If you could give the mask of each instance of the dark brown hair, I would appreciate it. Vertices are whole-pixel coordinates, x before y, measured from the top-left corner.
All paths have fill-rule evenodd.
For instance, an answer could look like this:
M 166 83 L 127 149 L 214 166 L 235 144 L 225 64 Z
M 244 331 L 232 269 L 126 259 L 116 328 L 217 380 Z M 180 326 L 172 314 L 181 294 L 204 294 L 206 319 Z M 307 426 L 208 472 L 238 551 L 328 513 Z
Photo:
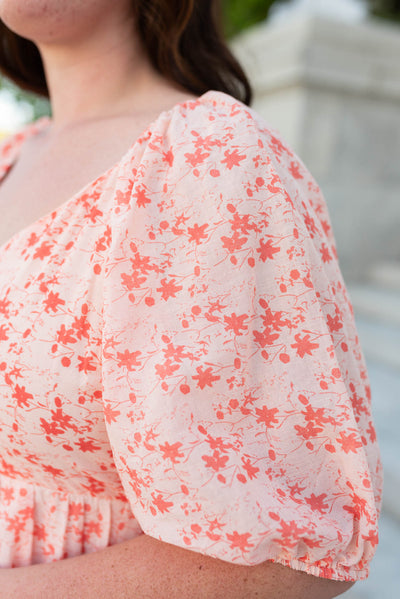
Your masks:
M 135 21 L 137 32 L 154 68 L 167 79 L 176 83 L 187 90 L 197 95 L 201 95 L 210 89 L 224 92 L 233 96 L 250 106 L 253 98 L 253 89 L 243 69 L 228 47 L 224 33 L 221 0 L 132 0 Z M 23 89 L 34 92 L 44 97 L 49 97 L 42 60 L 38 49 L 33 42 L 14 33 L 0 20 L 0 71 Z

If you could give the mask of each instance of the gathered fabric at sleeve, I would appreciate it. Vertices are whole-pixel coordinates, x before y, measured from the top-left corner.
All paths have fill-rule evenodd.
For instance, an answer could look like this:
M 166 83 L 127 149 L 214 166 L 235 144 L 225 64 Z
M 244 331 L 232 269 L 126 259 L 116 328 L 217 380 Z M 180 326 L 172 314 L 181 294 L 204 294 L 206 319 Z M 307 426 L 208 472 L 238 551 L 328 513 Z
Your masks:
M 371 411 L 371 395 L 365 363 L 354 322 L 353 311 L 338 264 L 335 243 L 324 198 L 307 168 L 273 129 L 269 128 L 257 113 L 223 93 L 218 101 L 186 105 L 164 115 L 139 157 L 132 157 L 120 170 L 111 223 L 111 244 L 104 281 L 103 384 L 105 420 L 114 458 L 131 508 L 144 532 L 160 540 L 233 563 L 253 565 L 269 560 L 321 577 L 348 581 L 366 578 L 377 545 L 382 486 L 382 467 Z

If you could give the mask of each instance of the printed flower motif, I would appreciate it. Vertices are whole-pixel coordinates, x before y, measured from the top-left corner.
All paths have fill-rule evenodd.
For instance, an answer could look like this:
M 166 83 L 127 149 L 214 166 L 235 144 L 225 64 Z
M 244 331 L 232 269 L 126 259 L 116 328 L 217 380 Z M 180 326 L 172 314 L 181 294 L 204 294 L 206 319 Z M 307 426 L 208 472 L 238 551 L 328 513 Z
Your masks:
M 314 343 L 310 341 L 310 335 L 306 334 L 302 338 L 300 334 L 296 334 L 295 337 L 296 343 L 290 345 L 297 350 L 297 354 L 300 358 L 304 358 L 305 355 L 312 355 L 312 350 L 319 348 L 319 343 Z
M 132 538 L 144 531 L 156 538 L 238 564 L 255 565 L 267 559 L 323 577 L 347 580 L 365 579 L 378 542 L 378 518 L 381 504 L 382 468 L 371 410 L 371 391 L 348 296 L 341 275 L 328 210 L 317 183 L 291 149 L 255 112 L 227 94 L 211 90 L 194 102 L 182 103 L 159 117 L 116 165 L 51 213 L 12 237 L 0 251 L 0 568 L 47 562 L 100 549 Z M 0 144 L 0 180 L 11 166 L 19 144 L 47 122 L 45 118 Z
M 177 293 L 184 288 L 180 285 L 176 285 L 174 280 L 176 279 L 172 278 L 168 280 L 164 277 L 161 281 L 161 287 L 158 287 L 156 290 L 161 293 L 162 298 L 166 301 L 170 298 L 175 298 Z
M 344 431 L 341 431 L 339 436 L 336 440 L 341 444 L 342 448 L 345 453 L 354 452 L 352 453 L 357 453 L 358 448 L 362 447 L 362 442 L 356 438 L 356 434 L 357 433 L 353 432 L 348 435 L 345 434 Z
M 248 318 L 247 314 L 237 315 L 233 312 L 230 316 L 224 315 L 224 322 L 226 323 L 225 330 L 229 331 L 230 330 L 236 335 L 240 335 L 247 331 L 249 327 L 244 323 Z
M 192 227 L 188 227 L 189 240 L 190 242 L 194 241 L 197 245 L 201 244 L 203 240 L 207 240 L 208 239 L 208 235 L 206 234 L 206 230 L 208 226 L 208 224 L 206 223 L 200 226 L 196 223 Z
M 273 246 L 273 243 L 271 239 L 268 239 L 265 243 L 264 240 L 260 240 L 260 247 L 255 250 L 260 254 L 260 258 L 264 263 L 268 259 L 274 259 L 274 255 L 279 252 L 280 252 L 280 247 Z
M 197 384 L 200 389 L 204 389 L 207 386 L 212 387 L 214 382 L 220 379 L 221 377 L 212 373 L 212 368 L 208 367 L 204 371 L 202 366 L 197 366 L 196 370 L 198 374 L 192 376 L 192 379 L 197 380 Z
M 135 367 L 140 366 L 140 361 L 137 360 L 140 355 L 142 351 L 137 351 L 131 352 L 127 349 L 123 352 L 117 352 L 118 365 L 121 369 L 121 367 L 125 367 L 129 371 L 135 370 Z
M 53 245 L 48 242 L 44 241 L 43 241 L 41 245 L 37 247 L 33 255 L 33 258 L 42 260 L 50 255 Z
M 247 156 L 242 154 L 241 156 L 238 151 L 236 149 L 231 152 L 229 150 L 225 150 L 224 154 L 225 158 L 221 161 L 222 164 L 226 164 L 227 168 L 231 171 L 234 166 L 240 166 L 241 162 L 241 161 L 245 160 Z
M 179 462 L 181 458 L 185 455 L 179 451 L 183 444 L 179 442 L 172 444 L 167 443 L 166 441 L 163 445 L 159 445 L 160 449 L 163 453 L 163 459 L 170 459 L 174 464 Z
M 272 427 L 280 421 L 275 417 L 279 412 L 278 408 L 274 408 L 268 409 L 265 405 L 261 408 L 256 408 L 257 422 L 264 423 L 267 428 Z
M 251 533 L 245 533 L 239 534 L 236 530 L 231 534 L 227 534 L 226 536 L 230 544 L 231 549 L 235 549 L 237 548 L 244 552 L 246 551 L 246 549 L 254 546 L 254 544 L 250 543 L 249 540 L 251 537 Z

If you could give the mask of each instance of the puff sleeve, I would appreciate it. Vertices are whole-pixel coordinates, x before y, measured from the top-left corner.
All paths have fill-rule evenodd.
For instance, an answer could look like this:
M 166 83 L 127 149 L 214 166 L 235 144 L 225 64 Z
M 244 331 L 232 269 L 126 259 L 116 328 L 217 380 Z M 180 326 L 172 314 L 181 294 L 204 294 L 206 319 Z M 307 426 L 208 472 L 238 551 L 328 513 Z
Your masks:
M 378 541 L 378 519 L 381 505 L 382 467 L 373 421 L 367 372 L 354 321 L 352 308 L 341 274 L 326 204 L 319 188 L 303 163 L 257 113 L 222 92 L 216 100 L 186 105 L 163 115 L 144 146 L 120 170 L 111 223 L 112 238 L 104 281 L 103 382 L 105 418 L 114 459 L 133 512 L 143 531 L 157 539 L 237 564 L 254 565 L 269 560 L 322 577 L 348 581 L 366 578 Z

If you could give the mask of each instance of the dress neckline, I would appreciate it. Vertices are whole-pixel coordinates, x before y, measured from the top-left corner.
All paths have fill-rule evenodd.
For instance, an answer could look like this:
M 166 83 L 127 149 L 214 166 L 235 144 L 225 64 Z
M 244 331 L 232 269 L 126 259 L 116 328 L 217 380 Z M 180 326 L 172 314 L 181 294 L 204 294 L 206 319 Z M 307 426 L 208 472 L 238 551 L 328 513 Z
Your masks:
M 125 162 L 136 148 L 137 145 L 142 144 L 150 135 L 160 121 L 171 116 L 173 112 L 190 105 L 197 106 L 207 101 L 210 97 L 221 95 L 234 101 L 236 99 L 223 92 L 215 90 L 209 90 L 194 100 L 188 100 L 174 104 L 171 108 L 163 111 L 152 121 L 146 127 L 130 146 L 118 161 L 94 179 L 83 185 L 78 191 L 58 205 L 58 206 L 16 232 L 2 244 L 0 244 L 0 254 L 7 248 L 17 239 L 35 228 L 41 223 L 51 218 L 53 214 L 60 212 L 71 204 L 77 201 L 82 197 L 90 190 L 95 187 L 98 182 L 107 178 Z M 0 162 L 0 185 L 8 172 L 16 163 L 23 147 L 24 141 L 40 132 L 52 123 L 51 117 L 43 116 L 19 131 L 11 135 L 11 138 L 4 140 L 10 144 L 10 148 L 7 157 Z

